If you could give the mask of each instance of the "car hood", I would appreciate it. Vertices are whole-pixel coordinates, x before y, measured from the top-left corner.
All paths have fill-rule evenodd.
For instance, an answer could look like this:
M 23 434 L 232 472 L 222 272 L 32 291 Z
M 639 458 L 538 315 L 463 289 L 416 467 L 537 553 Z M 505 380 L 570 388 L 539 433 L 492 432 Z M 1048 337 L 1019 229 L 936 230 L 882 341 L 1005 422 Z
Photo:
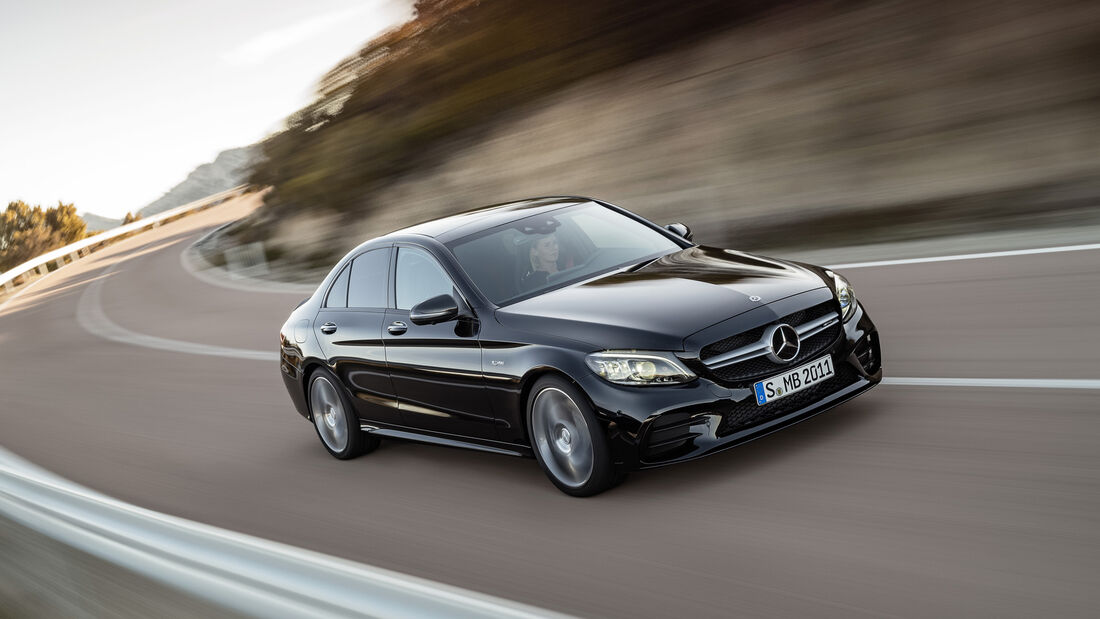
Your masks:
M 522 330 L 541 332 L 552 330 L 554 334 L 581 341 L 602 349 L 637 349 L 682 350 L 684 338 L 702 329 L 765 304 L 826 285 L 821 277 L 809 269 L 792 263 L 732 250 L 695 246 L 667 255 L 633 271 L 621 271 L 545 293 L 497 310 L 497 318 L 504 325 Z

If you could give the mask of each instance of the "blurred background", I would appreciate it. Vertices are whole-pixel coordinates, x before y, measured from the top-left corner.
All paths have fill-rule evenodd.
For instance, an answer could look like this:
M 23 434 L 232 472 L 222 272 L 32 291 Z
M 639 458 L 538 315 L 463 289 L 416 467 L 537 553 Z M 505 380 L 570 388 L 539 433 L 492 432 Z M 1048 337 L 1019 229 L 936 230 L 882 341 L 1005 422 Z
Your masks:
M 295 19 L 287 26 L 245 0 L 212 23 L 200 22 L 211 10 L 139 13 L 111 20 L 150 29 L 171 17 L 192 28 L 191 37 L 216 35 L 217 56 L 196 51 L 178 59 L 141 36 L 103 62 L 148 53 L 157 62 L 127 69 L 155 87 L 103 105 L 101 120 L 79 126 L 103 126 L 112 112 L 135 126 L 113 133 L 110 142 L 139 149 L 59 168 L 47 186 L 63 187 L 85 174 L 107 180 L 111 158 L 131 172 L 109 185 L 113 196 L 180 172 L 179 164 L 236 136 L 267 135 L 257 143 L 233 145 L 152 203 L 111 202 L 112 216 L 83 213 L 88 232 L 109 228 L 244 183 L 268 189 L 263 208 L 207 246 L 207 259 L 218 265 L 234 246 L 261 242 L 274 278 L 314 282 L 350 246 L 405 225 L 476 207 L 533 195 L 591 195 L 624 206 L 662 223 L 683 220 L 704 243 L 754 250 L 799 251 L 891 241 L 955 237 L 960 249 L 970 243 L 963 235 L 1100 225 L 1100 4 L 1086 0 L 960 0 L 949 3 L 817 0 L 677 1 L 381 0 L 356 6 L 325 2 L 313 9 L 272 6 L 271 14 Z M 74 237 L 72 225 L 52 226 L 30 213 L 30 200 L 13 202 L 0 229 L 0 261 L 6 268 Z M 65 193 L 53 220 L 70 220 L 78 208 L 107 209 L 88 181 Z M 10 155 L 10 198 L 20 197 L 21 165 L 42 167 L 46 160 Z M 158 126 L 128 108 L 137 96 L 168 115 Z M 340 45 L 368 41 L 338 62 Z M 13 233 L 38 228 L 33 240 L 13 241 Z M 308 103 L 281 121 L 277 110 Z
M 591 616 L 1095 616 L 1100 534 L 1098 245 L 1100 238 L 1100 6 L 1095 0 L 743 0 L 345 0 L 152 3 L 117 0 L 81 4 L 46 0 L 0 8 L 0 84 L 13 87 L 0 101 L 0 197 L 11 201 L 0 217 L 0 272 L 75 240 L 246 184 L 248 193 L 91 254 L 43 265 L 0 291 L 0 506 L 20 502 L 5 449 L 77 483 L 147 509 L 556 610 Z M 363 461 L 335 462 L 291 407 L 275 366 L 277 327 L 341 255 L 362 241 L 423 220 L 527 196 L 589 194 L 656 220 L 689 224 L 698 242 L 845 266 L 883 336 L 886 382 L 870 394 L 800 426 L 704 461 L 647 472 L 602 497 L 574 502 L 551 488 L 532 461 L 391 441 Z M 112 563 L 0 519 L 0 616 L 210 616 L 227 610 L 190 606 Z M 1076 244 L 1068 251 L 899 266 L 851 262 Z M 284 283 L 220 279 L 202 264 Z M 119 556 L 165 548 L 107 539 Z M 230 572 L 216 555 L 202 576 Z M 76 520 L 61 506 L 42 522 Z
M 1100 4 L 1070 0 L 962 0 L 952 3 L 815 1 L 622 1 L 426 0 L 415 3 L 415 19 L 373 40 L 321 78 L 314 102 L 288 118 L 285 129 L 262 142 L 247 180 L 272 189 L 262 209 L 235 229 L 229 242 L 264 241 L 276 274 L 314 277 L 357 242 L 424 219 L 529 195 L 588 194 L 625 206 L 661 223 L 680 220 L 694 228 L 701 242 L 746 249 L 813 248 L 1005 230 L 1100 224 Z

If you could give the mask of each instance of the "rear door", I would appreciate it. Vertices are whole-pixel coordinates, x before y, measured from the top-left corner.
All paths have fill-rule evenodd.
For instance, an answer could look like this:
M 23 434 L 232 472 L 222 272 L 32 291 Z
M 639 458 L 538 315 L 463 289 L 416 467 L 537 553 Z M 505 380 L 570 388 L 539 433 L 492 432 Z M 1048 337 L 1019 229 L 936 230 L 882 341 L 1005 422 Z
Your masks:
M 477 334 L 477 322 L 467 317 L 432 325 L 414 325 L 409 318 L 410 309 L 420 302 L 441 294 L 460 294 L 446 271 L 426 249 L 412 245 L 399 245 L 396 249 L 394 281 L 394 308 L 387 313 L 382 336 L 385 342 L 387 365 L 404 420 L 412 427 L 461 436 L 496 439 L 495 420 L 490 406 L 481 366 L 481 352 Z
M 392 249 L 388 247 L 366 251 L 354 258 L 334 281 L 314 324 L 318 338 L 337 376 L 350 392 L 359 417 L 365 420 L 400 425 L 402 421 L 387 368 L 382 333 L 389 296 L 387 283 Z

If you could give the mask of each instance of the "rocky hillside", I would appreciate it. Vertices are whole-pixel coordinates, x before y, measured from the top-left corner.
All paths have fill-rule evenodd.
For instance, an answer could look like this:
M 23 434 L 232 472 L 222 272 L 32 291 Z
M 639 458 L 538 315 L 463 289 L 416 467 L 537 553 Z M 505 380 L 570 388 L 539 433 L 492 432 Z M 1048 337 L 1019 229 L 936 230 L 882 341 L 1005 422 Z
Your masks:
M 79 216 L 85 221 L 87 232 L 100 232 L 108 230 L 121 225 L 122 219 L 115 219 L 94 214 L 87 211 Z
M 172 188 L 160 198 L 139 210 L 141 217 L 147 217 L 234 187 L 245 182 L 249 167 L 253 164 L 259 152 L 257 145 L 243 147 L 227 150 L 220 153 L 213 162 L 201 165 L 190 173 L 187 178 Z
M 259 145 L 249 146 L 222 151 L 213 162 L 200 165 L 189 174 L 187 178 L 172 188 L 160 198 L 142 208 L 137 212 L 144 218 L 234 187 L 244 183 L 250 166 L 254 163 L 259 154 Z M 122 224 L 123 220 L 111 218 L 88 212 L 79 216 L 85 221 L 87 230 L 99 232 L 109 230 Z
M 265 241 L 271 263 L 323 267 L 356 243 L 405 225 L 485 204 L 538 195 L 583 194 L 610 200 L 660 222 L 685 221 L 701 242 L 750 249 L 848 244 L 1011 228 L 1075 224 L 1100 220 L 1100 62 L 1100 3 L 1081 0 L 961 0 L 941 6 L 895 0 L 864 4 L 823 0 L 794 2 L 656 56 L 623 65 L 496 115 L 490 125 L 432 141 L 429 157 L 413 169 L 387 175 L 343 212 L 315 208 L 320 201 L 301 200 L 297 210 L 267 205 L 236 229 L 237 242 Z M 389 160 L 351 164 L 344 159 L 340 173 L 353 180 Z M 338 134 L 357 144 L 370 142 L 377 132 Z M 286 184 L 273 180 L 275 199 L 287 199 Z M 392 98 L 417 111 L 417 101 L 398 96 Z M 307 187 L 311 179 L 303 176 L 293 187 Z
M 851 4 L 817 3 L 796 6 L 749 25 L 735 27 L 696 46 L 598 76 L 503 119 L 493 130 L 456 144 L 432 166 L 408 175 L 371 195 L 375 207 L 342 232 L 362 239 L 411 223 L 482 204 L 535 195 L 576 194 L 600 196 L 662 222 L 685 220 L 704 242 L 742 247 L 856 242 L 866 237 L 902 237 L 1013 224 L 1027 227 L 1057 219 L 1063 224 L 1097 218 L 1100 192 L 1100 3 L 1069 0 L 962 0 L 937 8 L 904 1 Z M 847 230 L 858 238 L 835 238 Z

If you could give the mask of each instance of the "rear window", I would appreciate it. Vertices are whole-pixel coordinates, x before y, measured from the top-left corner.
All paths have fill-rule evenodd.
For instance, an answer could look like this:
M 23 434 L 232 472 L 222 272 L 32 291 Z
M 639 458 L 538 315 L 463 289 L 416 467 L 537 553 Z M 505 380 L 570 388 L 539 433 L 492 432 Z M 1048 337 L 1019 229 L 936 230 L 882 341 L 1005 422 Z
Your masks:
M 327 295 L 325 307 L 330 308 L 343 308 L 347 307 L 348 290 L 348 282 L 350 269 L 350 265 L 344 268 L 334 281 Z
M 389 264 L 390 250 L 386 248 L 366 252 L 355 258 L 350 266 L 351 270 L 347 300 L 347 306 L 354 308 L 385 308 L 387 304 L 386 286 Z

